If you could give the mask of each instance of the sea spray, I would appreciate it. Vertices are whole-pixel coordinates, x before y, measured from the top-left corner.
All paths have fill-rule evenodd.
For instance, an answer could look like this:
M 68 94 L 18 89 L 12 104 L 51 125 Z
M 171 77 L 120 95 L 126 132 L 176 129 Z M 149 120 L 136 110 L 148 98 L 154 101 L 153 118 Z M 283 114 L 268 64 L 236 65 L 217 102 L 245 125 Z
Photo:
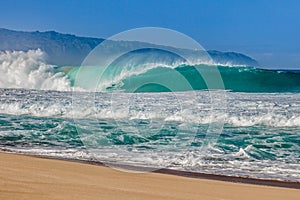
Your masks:
M 50 90 L 71 91 L 70 82 L 63 72 L 55 72 L 54 66 L 45 63 L 44 58 L 44 53 L 39 49 L 36 50 L 30 50 L 26 52 L 20 51 L 10 51 L 0 52 L 0 75 L 1 73 L 0 82 L 0 88 L 20 88 L 33 89 Z

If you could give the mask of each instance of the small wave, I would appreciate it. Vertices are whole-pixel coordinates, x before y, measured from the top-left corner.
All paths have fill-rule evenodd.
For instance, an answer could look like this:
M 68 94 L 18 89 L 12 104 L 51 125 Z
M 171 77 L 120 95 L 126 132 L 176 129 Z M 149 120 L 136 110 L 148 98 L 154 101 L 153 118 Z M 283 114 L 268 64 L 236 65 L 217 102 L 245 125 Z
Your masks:
M 236 155 L 235 156 L 242 158 L 250 158 L 250 157 L 243 148 L 240 148 L 238 152 L 234 154 Z

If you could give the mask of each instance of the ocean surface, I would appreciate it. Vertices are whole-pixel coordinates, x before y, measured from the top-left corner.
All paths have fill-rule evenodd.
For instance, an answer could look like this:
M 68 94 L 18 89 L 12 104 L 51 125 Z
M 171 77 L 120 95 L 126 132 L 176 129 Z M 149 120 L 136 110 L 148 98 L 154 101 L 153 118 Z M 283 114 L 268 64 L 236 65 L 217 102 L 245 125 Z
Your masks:
M 266 70 L 248 66 L 213 65 L 204 63 L 196 64 L 152 64 L 140 68 L 135 64 L 126 71 L 108 71 L 94 88 L 90 82 L 91 77 L 98 72 L 98 67 L 88 66 L 84 68 L 75 66 L 59 67 L 49 65 L 44 62 L 40 51 L 0 53 L 0 150 L 20 153 L 103 162 L 108 165 L 124 164 L 156 168 L 166 168 L 225 175 L 300 182 L 300 73 L 293 71 Z M 205 79 L 200 75 L 213 73 L 212 68 L 218 69 L 224 83 L 224 88 L 208 88 Z M 76 82 L 79 73 L 83 74 L 84 81 Z M 171 88 L 158 83 L 172 84 Z M 181 81 L 178 75 L 184 77 Z

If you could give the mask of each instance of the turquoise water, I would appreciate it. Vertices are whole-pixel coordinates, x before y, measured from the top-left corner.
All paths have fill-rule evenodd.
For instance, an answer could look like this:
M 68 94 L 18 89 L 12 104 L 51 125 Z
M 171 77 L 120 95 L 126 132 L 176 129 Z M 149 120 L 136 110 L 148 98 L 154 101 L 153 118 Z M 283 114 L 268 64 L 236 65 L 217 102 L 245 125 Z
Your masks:
M 208 173 L 296 181 L 300 181 L 299 173 L 300 165 L 300 93 L 254 93 L 226 92 L 227 107 L 220 106 L 211 111 L 209 91 L 165 93 L 95 93 L 93 101 L 94 107 L 91 108 L 85 92 L 78 93 L 82 102 L 78 108 L 72 102 L 74 93 L 70 92 L 12 89 L 0 89 L 0 148 L 5 151 L 9 151 L 58 157 L 93 160 L 109 163 L 118 163 L 160 168 L 169 168 Z M 213 134 L 211 138 L 208 132 L 210 124 L 218 124 L 223 118 L 224 124 L 222 132 Z
M 98 161 L 111 166 L 123 164 L 147 167 L 147 169 L 168 168 L 207 173 L 268 179 L 274 179 L 300 182 L 300 73 L 289 71 L 264 70 L 248 66 L 236 66 L 206 62 L 190 64 L 172 54 L 159 51 L 137 52 L 119 58 L 106 68 L 93 66 L 73 67 L 54 67 L 45 63 L 41 57 L 41 51 L 30 51 L 26 52 L 6 52 L 0 65 L 0 70 L 3 74 L 0 78 L 0 150 L 37 155 Z
M 224 87 L 219 86 L 213 87 L 209 87 L 209 89 L 224 89 L 236 92 L 300 92 L 300 73 L 288 71 L 282 71 L 260 69 L 252 67 L 242 66 L 215 66 L 200 64 L 202 65 L 180 65 L 173 67 L 164 67 L 159 65 L 151 67 L 147 70 L 141 70 L 141 72 L 133 74 L 134 69 L 127 70 L 127 75 L 118 71 L 124 68 L 116 66 L 112 67 L 108 67 L 104 73 L 101 67 L 84 67 L 86 68 L 72 67 L 68 68 L 67 74 L 71 81 L 72 85 L 76 84 L 77 73 L 82 73 L 81 77 L 89 77 L 83 82 L 78 83 L 76 86 L 88 89 L 94 89 L 95 84 L 92 80 L 99 79 L 99 83 L 101 86 L 101 81 L 110 83 L 104 88 L 100 88 L 100 91 L 109 91 L 120 90 L 126 92 L 132 92 L 134 88 L 139 88 L 133 92 L 168 92 L 196 90 L 201 90 L 208 89 L 205 79 L 202 74 L 210 75 L 213 78 L 217 70 L 220 74 L 224 83 Z M 168 83 L 172 83 L 172 88 L 164 87 L 162 86 L 163 84 L 168 85 Z M 103 73 L 102 78 L 97 75 Z M 149 82 L 151 84 L 145 84 Z M 185 83 L 187 80 L 188 84 Z

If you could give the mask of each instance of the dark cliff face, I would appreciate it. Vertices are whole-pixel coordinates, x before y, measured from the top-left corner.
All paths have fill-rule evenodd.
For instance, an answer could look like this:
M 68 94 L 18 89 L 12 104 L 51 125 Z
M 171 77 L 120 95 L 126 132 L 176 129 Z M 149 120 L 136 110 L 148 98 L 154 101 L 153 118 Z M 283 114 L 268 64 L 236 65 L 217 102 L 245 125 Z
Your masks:
M 14 31 L 0 28 L 0 51 L 4 51 L 6 50 L 13 51 L 11 50 L 26 51 L 32 49 L 40 49 L 47 54 L 46 60 L 49 64 L 58 65 L 58 66 L 69 65 L 77 66 L 80 65 L 89 52 L 102 42 L 105 39 L 98 38 L 78 37 L 74 35 L 58 33 L 54 31 L 40 32 L 32 32 Z M 245 55 L 233 52 L 208 51 L 209 55 L 213 58 L 216 63 L 230 63 L 236 65 L 241 65 L 258 66 L 257 61 Z M 113 51 L 117 48 L 128 45 L 135 45 L 139 46 L 140 42 L 129 42 L 124 41 L 120 42 L 115 42 L 109 51 Z M 159 45 L 153 45 L 153 47 L 159 48 Z
M 5 29 L 0 29 L 0 51 L 9 50 L 19 50 L 26 51 L 30 49 L 40 49 L 47 54 L 47 61 L 49 64 L 62 65 L 79 65 L 87 54 L 96 46 L 103 41 L 103 39 L 79 37 L 73 35 L 65 34 L 61 34 L 53 31 L 43 32 L 27 32 L 13 31 Z

